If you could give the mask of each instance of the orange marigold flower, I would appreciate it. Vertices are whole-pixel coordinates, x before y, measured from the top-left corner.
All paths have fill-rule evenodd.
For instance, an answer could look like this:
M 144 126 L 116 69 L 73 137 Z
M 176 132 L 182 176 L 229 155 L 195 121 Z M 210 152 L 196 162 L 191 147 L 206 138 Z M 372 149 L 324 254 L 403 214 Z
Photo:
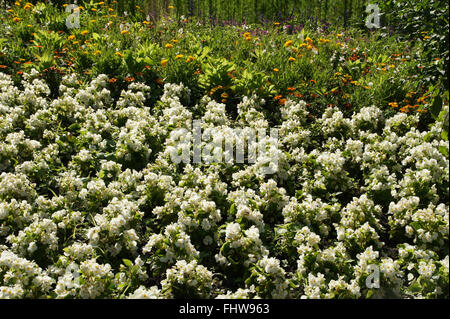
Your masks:
M 113 79 L 112 77 L 109 81 L 109 83 L 112 83 L 110 84 L 117 82 L 117 79 L 113 77 Z
M 295 87 L 288 87 L 287 90 L 293 92 L 291 91 L 295 91 Z

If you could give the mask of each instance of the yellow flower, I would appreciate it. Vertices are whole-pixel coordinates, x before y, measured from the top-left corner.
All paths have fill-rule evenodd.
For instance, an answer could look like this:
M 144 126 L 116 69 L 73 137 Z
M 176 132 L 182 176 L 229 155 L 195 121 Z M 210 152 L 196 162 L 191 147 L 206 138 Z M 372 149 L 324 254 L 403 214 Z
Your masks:
M 284 46 L 287 48 L 288 47 L 292 45 L 293 41 L 291 40 L 287 40 L 289 41 L 285 42 Z
M 244 38 L 246 38 L 251 37 L 251 33 L 250 32 L 246 32 L 243 34 Z
M 13 20 L 13 22 L 17 23 L 21 21 L 21 19 L 17 17 L 14 17 Z
M 90 32 L 87 30 L 83 30 L 81 33 L 81 35 L 86 35 Z
M 175 39 L 170 40 L 174 43 L 178 43 L 178 41 L 179 40 Z
M 423 39 L 425 40 L 430 39 L 430 36 L 425 36 Z
M 89 21 L 92 23 L 94 23 L 98 21 L 94 19 L 93 19 Z
M 177 56 L 176 54 L 176 59 L 180 59 L 184 57 L 184 55 L 182 54 L 178 54 Z
M 98 10 L 95 8 L 91 8 L 91 11 L 96 12 Z
M 168 61 L 167 59 L 163 59 L 161 62 L 161 65 L 164 67 L 167 65 Z
M 225 92 L 221 94 L 221 97 L 225 99 L 228 98 L 229 95 Z
M 124 55 L 120 52 L 118 51 L 114 54 L 120 57 L 121 57 Z
M 128 30 L 122 30 L 121 33 L 123 35 L 127 34 L 128 32 Z
M 274 22 L 275 27 L 276 26 L 280 25 L 280 23 L 278 22 Z
M 93 52 L 94 55 L 98 55 L 102 53 L 101 52 L 100 50 L 97 50 Z
M 174 9 L 174 6 L 170 5 L 167 7 L 170 9 Z
M 195 57 L 191 56 L 189 56 L 186 60 L 187 64 L 188 63 L 195 60 Z
M 292 57 L 289 57 L 288 61 L 291 62 L 297 61 L 296 60 L 296 58 Z
M 29 3 L 26 3 L 23 8 L 26 10 L 33 7 L 33 4 Z
M 173 45 L 169 43 L 165 45 L 165 48 L 172 48 L 173 46 Z
M 75 39 L 75 35 L 70 35 L 69 37 L 68 35 L 68 40 L 72 40 Z
M 277 68 L 274 68 L 273 70 L 274 72 L 278 72 L 281 71 Z

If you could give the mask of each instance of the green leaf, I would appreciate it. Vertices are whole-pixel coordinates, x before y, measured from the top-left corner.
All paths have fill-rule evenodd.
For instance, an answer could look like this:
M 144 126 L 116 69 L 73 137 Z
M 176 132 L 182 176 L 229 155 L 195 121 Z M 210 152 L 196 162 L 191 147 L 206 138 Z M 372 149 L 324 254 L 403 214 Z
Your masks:
M 127 259 L 123 259 L 124 264 L 128 267 L 132 267 L 133 263 L 129 260 Z
M 230 215 L 235 215 L 237 211 L 236 208 L 235 204 L 232 204 L 229 211 L 230 213 Z
M 440 97 L 439 95 L 435 97 L 431 106 L 431 114 L 434 119 L 437 120 L 441 111 L 443 102 L 441 96 Z

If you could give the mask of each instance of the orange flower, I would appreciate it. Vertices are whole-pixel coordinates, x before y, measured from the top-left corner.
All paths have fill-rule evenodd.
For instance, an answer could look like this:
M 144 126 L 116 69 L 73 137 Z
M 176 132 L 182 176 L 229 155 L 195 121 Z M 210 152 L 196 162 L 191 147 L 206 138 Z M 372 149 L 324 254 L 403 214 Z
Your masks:
M 291 62 L 297 61 L 296 60 L 296 58 L 292 57 L 289 57 L 288 61 Z
M 284 46 L 287 48 L 288 47 L 292 45 L 293 41 L 291 40 L 287 40 L 289 41 L 285 42 Z
M 163 83 L 164 82 L 162 78 L 159 78 L 155 81 L 159 84 L 162 85 Z
M 75 35 L 70 35 L 69 37 L 68 35 L 68 40 L 72 40 L 75 39 Z
M 287 90 L 293 92 L 291 91 L 295 91 L 295 87 L 288 87 Z
M 286 98 L 282 98 L 284 99 L 280 99 L 279 102 L 280 105 L 283 105 L 287 102 Z
M 165 45 L 165 48 L 172 48 L 173 46 L 173 45 L 169 43 Z
M 81 35 L 86 35 L 90 32 L 87 30 L 83 30 L 81 33 Z
M 0 69 L 5 69 L 8 67 L 5 65 L 0 65 Z
M 115 78 L 111 78 L 109 81 L 109 83 L 113 84 L 113 83 L 117 82 L 117 79 Z
M 388 103 L 388 105 L 394 108 L 397 108 L 398 107 L 398 103 L 396 102 L 392 102 Z
M 274 97 L 274 100 L 278 100 L 282 98 L 282 95 L 278 95 Z
M 176 57 L 176 59 L 180 59 L 184 57 L 184 55 L 182 54 L 177 54 Z
M 133 77 L 126 77 L 125 80 L 127 82 L 132 82 L 136 79 Z
M 310 82 L 314 84 L 318 83 L 317 82 L 316 80 L 311 79 Z
M 274 72 L 278 72 L 281 71 L 277 68 L 274 68 L 273 70 Z
M 127 34 L 129 31 L 127 30 L 122 30 L 121 33 L 123 35 Z
M 14 17 L 13 20 L 13 22 L 17 23 L 21 21 L 22 20 L 18 17 Z

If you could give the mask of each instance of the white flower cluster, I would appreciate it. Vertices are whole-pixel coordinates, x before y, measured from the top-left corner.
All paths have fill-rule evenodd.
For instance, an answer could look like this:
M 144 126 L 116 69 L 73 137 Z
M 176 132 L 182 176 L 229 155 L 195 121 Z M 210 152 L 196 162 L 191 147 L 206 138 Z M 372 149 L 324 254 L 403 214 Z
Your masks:
M 317 120 L 309 111 L 305 102 L 287 100 L 274 118 L 265 108 L 265 101 L 256 96 L 243 97 L 232 116 L 226 106 L 205 96 L 194 106 L 190 89 L 183 84 L 166 84 L 158 102 L 150 106 L 151 88 L 144 83 L 131 83 L 114 99 L 108 77 L 101 74 L 85 85 L 73 74 L 64 75 L 59 90 L 59 97 L 51 100 L 49 86 L 32 70 L 18 88 L 7 74 L 0 73 L 0 298 L 285 298 L 448 297 L 449 175 L 448 144 L 441 139 L 442 123 L 438 121 L 425 130 L 419 128 L 419 115 L 399 114 L 390 117 L 373 105 L 347 116 L 337 108 L 327 108 Z M 197 118 L 203 133 L 220 142 L 230 142 L 234 149 L 244 143 L 249 151 L 260 149 L 266 153 L 252 162 L 239 163 L 232 161 L 173 162 L 170 157 L 173 152 L 187 152 L 192 159 L 192 122 Z M 258 142 L 238 141 L 237 128 L 249 134 L 260 129 L 266 130 L 267 136 Z M 269 136 L 270 123 L 277 123 L 278 137 Z M 202 140 L 197 146 L 207 146 Z

